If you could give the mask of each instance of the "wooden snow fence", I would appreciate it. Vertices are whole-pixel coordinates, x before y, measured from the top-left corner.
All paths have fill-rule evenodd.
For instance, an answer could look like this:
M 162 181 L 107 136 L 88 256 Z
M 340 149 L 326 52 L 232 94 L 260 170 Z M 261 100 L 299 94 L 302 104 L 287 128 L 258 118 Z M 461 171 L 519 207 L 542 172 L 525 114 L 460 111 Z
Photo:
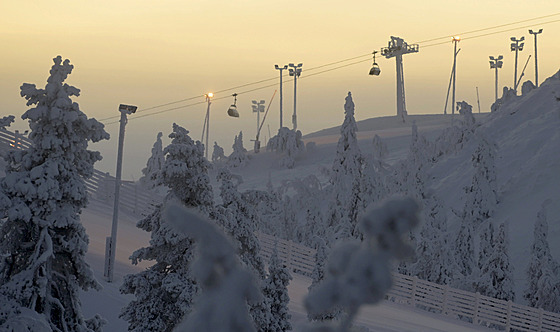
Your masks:
M 560 314 L 489 297 L 425 281 L 417 278 L 393 273 L 393 286 L 387 295 L 387 299 L 433 312 L 468 321 L 474 324 L 487 326 L 508 331 L 560 331 Z M 257 236 L 260 242 L 262 256 L 268 260 L 276 246 L 279 257 L 291 271 L 303 275 L 310 276 L 315 266 L 314 256 L 315 250 L 296 243 L 258 232 Z M 132 213 L 144 215 L 152 211 L 154 205 L 159 204 L 163 198 L 141 189 L 136 183 L 123 181 L 121 185 L 120 198 L 120 207 Z M 91 197 L 112 206 L 114 198 L 114 185 L 115 178 L 106 173 L 94 170 L 93 176 L 86 181 L 87 190 Z M 0 145 L 2 149 L 27 148 L 32 144 L 25 136 L 5 130 L 0 130 Z
M 310 276 L 315 266 L 315 250 L 291 241 L 283 240 L 257 231 L 257 237 L 260 243 L 261 254 L 267 263 L 271 256 L 275 247 L 276 247 L 279 257 L 290 271 L 307 276 Z
M 539 309 L 477 294 L 429 282 L 413 277 L 397 274 L 393 274 L 393 286 L 388 294 L 388 298 L 397 302 L 409 304 L 426 310 L 469 321 L 474 324 L 501 329 L 520 331 L 560 331 L 560 314 L 549 312 Z
M 507 331 L 560 331 L 560 314 L 555 313 L 481 295 L 422 280 L 416 277 L 393 273 L 393 285 L 386 297 L 389 300 L 470 322 L 474 324 L 495 328 Z M 315 250 L 293 242 L 279 239 L 259 232 L 257 236 L 261 246 L 261 253 L 265 259 L 269 259 L 276 245 L 279 256 L 291 271 L 303 275 L 310 276 L 315 265 L 314 257 Z
M 120 190 L 119 207 L 129 213 L 144 216 L 152 212 L 154 206 L 162 202 L 163 198 L 156 195 L 141 188 L 137 183 L 128 181 L 122 181 Z M 93 173 L 91 178 L 85 180 L 86 188 L 90 198 L 101 201 L 112 207 L 114 203 L 115 178 L 106 173 L 94 169 Z M 0 146 L 3 150 L 16 149 L 26 149 L 30 147 L 32 142 L 24 135 L 15 133 L 8 130 L 0 130 Z

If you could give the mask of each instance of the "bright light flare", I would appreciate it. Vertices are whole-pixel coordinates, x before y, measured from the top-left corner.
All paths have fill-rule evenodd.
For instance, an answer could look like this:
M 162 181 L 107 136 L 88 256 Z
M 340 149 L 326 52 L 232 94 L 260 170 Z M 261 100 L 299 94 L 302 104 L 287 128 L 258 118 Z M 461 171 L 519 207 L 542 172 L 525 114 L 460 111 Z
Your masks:
M 453 41 L 460 41 L 461 39 L 461 37 L 459 36 L 453 36 Z
M 212 98 L 214 95 L 212 92 L 209 92 L 209 94 L 208 92 L 206 96 L 209 98 Z

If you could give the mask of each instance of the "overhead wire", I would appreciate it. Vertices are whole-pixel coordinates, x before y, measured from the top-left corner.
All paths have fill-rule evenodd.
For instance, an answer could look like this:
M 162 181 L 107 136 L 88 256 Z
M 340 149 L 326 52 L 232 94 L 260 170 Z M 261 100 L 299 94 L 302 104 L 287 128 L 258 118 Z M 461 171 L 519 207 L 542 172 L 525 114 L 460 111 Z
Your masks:
M 368 56 L 368 59 L 361 60 L 335 67 L 313 73 L 309 73 L 304 76 L 300 77 L 300 79 L 317 75 L 362 63 L 367 61 L 371 61 L 371 53 L 368 53 L 305 69 L 308 72 L 358 59 Z M 468 31 L 455 35 L 466 35 L 484 31 L 494 30 L 499 28 L 556 16 L 560 16 L 560 12 L 547 15 L 494 26 L 485 28 Z M 503 30 L 486 33 L 473 36 L 463 37 L 462 40 L 472 39 L 511 31 L 530 27 L 536 24 L 543 25 L 560 22 L 560 19 L 536 23 L 519 27 L 515 27 Z M 144 114 L 136 115 L 128 119 L 128 121 L 190 107 L 207 103 L 205 101 L 198 102 L 174 107 Z M 206 96 L 203 94 L 142 109 L 137 111 L 137 114 L 180 103 Z M 239 89 L 272 81 L 276 81 L 279 77 L 273 77 L 236 86 L 214 92 L 216 94 Z M 420 45 L 424 48 L 446 44 L 450 42 L 449 40 L 425 45 L 422 44 L 444 39 L 448 39 L 453 36 L 449 35 L 425 40 L 414 43 Z M 276 86 L 276 83 L 258 87 L 236 93 L 239 95 L 256 91 Z M 98 120 L 101 122 L 119 118 L 119 115 Z M 214 97 L 213 100 L 218 100 L 230 98 L 230 96 Z M 114 121 L 105 123 L 107 125 L 117 123 L 120 121 Z M 294 79 L 285 81 L 286 84 Z

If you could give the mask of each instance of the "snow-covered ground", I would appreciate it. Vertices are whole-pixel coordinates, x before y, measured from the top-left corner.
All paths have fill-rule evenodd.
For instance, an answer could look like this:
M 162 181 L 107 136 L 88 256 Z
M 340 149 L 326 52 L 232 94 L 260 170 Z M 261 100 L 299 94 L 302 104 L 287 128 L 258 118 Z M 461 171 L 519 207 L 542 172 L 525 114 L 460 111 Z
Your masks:
M 96 277 L 103 286 L 103 290 L 83 292 L 81 297 L 85 316 L 90 317 L 97 313 L 108 321 L 104 331 L 109 332 L 127 331 L 127 323 L 118 317 L 120 310 L 134 297 L 120 294 L 119 289 L 123 275 L 136 272 L 145 266 L 133 266 L 128 258 L 133 251 L 148 244 L 149 234 L 135 227 L 138 217 L 120 213 L 119 223 L 117 256 L 115 270 L 115 282 L 107 283 L 103 277 L 105 241 L 106 236 L 110 235 L 112 218 L 112 209 L 104 204 L 94 201 L 83 211 L 82 220 L 90 239 L 90 244 L 87 260 L 92 267 Z M 385 301 L 379 305 L 368 307 L 361 311 L 356 322 L 358 326 L 368 327 L 372 331 L 449 331 L 485 331 L 489 330 L 437 314 L 431 313 L 408 306 Z M 303 299 L 311 282 L 309 278 L 294 273 L 289 288 L 290 302 L 289 306 L 292 316 L 292 324 L 297 332 L 297 327 L 307 322 L 306 314 L 303 304 Z
M 475 114 L 478 123 L 483 124 L 477 133 L 491 138 L 497 145 L 496 165 L 498 178 L 499 203 L 494 219 L 508 223 L 510 243 L 510 257 L 514 270 L 516 302 L 524 303 L 521 295 L 526 286 L 525 270 L 529 262 L 534 222 L 541 203 L 547 199 L 556 202 L 560 201 L 560 110 L 560 77 L 553 77 L 538 89 L 527 93 L 522 97 L 505 104 L 499 112 L 490 114 Z M 118 288 L 123 275 L 137 271 L 145 266 L 132 266 L 128 258 L 132 252 L 148 243 L 149 235 L 134 226 L 139 217 L 121 213 L 119 224 L 117 262 L 114 284 L 103 282 L 103 263 L 105 248 L 105 238 L 110 234 L 112 208 L 94 200 L 81 216 L 91 241 L 87 258 L 104 287 L 103 291 L 84 293 L 82 297 L 86 318 L 98 312 L 109 321 L 105 331 L 126 331 L 126 323 L 118 318 L 118 313 L 131 298 L 119 293 Z M 337 128 L 331 128 L 303 137 L 306 142 L 315 141 L 316 147 L 298 158 L 294 169 L 287 169 L 278 165 L 279 156 L 272 153 L 251 154 L 251 160 L 247 166 L 233 171 L 243 177 L 244 181 L 239 190 L 254 188 L 264 189 L 269 178 L 275 187 L 285 179 L 302 178 L 312 173 L 321 179 L 321 169 L 331 167 L 339 134 Z M 406 124 L 394 117 L 388 117 L 365 120 L 358 123 L 360 144 L 363 153 L 369 153 L 372 148 L 371 140 L 374 134 L 381 136 L 389 147 L 388 163 L 393 163 L 405 157 L 408 152 L 412 121 L 416 122 L 420 133 L 430 139 L 435 137 L 455 119 L 460 119 L 460 115 L 417 115 L 409 117 Z M 373 331 L 479 331 L 485 328 L 410 307 L 389 302 L 384 302 L 379 305 L 362 310 L 357 322 Z M 430 183 L 443 199 L 448 211 L 450 230 L 456 229 L 458 223 L 451 210 L 459 211 L 464 203 L 463 188 L 470 183 L 472 176 L 471 156 L 476 146 L 474 142 L 469 142 L 463 149 L 440 160 L 429 172 Z M 310 283 L 309 278 L 295 275 L 289 287 L 293 325 L 297 327 L 306 321 L 302 300 Z M 549 239 L 552 255 L 556 260 L 560 260 L 560 204 L 550 204 L 548 208 L 549 222 Z M 215 178 L 215 171 L 211 171 L 211 178 Z M 358 104 L 355 112 L 361 111 Z

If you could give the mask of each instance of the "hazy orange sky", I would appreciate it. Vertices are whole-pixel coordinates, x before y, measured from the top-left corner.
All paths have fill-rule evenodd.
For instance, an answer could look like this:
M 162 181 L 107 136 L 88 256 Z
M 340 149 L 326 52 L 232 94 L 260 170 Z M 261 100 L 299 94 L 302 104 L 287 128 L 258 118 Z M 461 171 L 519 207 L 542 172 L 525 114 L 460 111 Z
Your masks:
M 402 37 L 410 44 L 444 36 L 448 38 L 420 44 L 420 53 L 404 55 L 404 65 L 407 109 L 410 114 L 442 113 L 452 64 L 453 47 L 451 35 L 560 13 L 560 0 L 521 1 L 438 0 L 418 1 L 292 1 L 241 0 L 235 1 L 118 1 L 8 1 L 1 2 L 0 105 L 3 115 L 12 114 L 19 118 L 26 108 L 24 99 L 19 96 L 19 88 L 23 82 L 44 86 L 54 57 L 58 55 L 69 59 L 75 67 L 67 82 L 81 89 L 81 96 L 74 99 L 88 116 L 102 119 L 119 115 L 117 108 L 121 102 L 139 106 L 139 113 L 130 117 L 126 132 L 124 178 L 139 178 L 158 130 L 168 135 L 174 121 L 190 130 L 194 139 L 200 139 L 206 106 L 202 104 L 140 118 L 142 109 L 201 95 L 191 101 L 160 108 L 153 111 L 204 101 L 203 94 L 278 76 L 273 64 L 304 63 L 303 72 L 298 84 L 298 127 L 304 134 L 342 123 L 344 98 L 349 90 L 353 92 L 357 120 L 395 114 L 395 60 L 377 57 L 382 73 L 379 77 L 367 76 L 370 66 L 368 54 L 387 45 L 391 35 Z M 457 100 L 467 100 L 477 112 L 476 89 L 478 85 L 482 111 L 488 111 L 494 97 L 494 71 L 489 68 L 488 56 L 503 54 L 504 66 L 500 71 L 500 88 L 513 82 L 514 52 L 510 51 L 510 36 L 526 37 L 525 49 L 519 55 L 519 73 L 533 48 L 533 39 L 527 29 L 545 29 L 538 38 L 539 82 L 559 71 L 560 37 L 560 14 L 540 19 L 464 35 L 457 61 Z M 243 130 L 245 147 L 251 149 L 256 130 L 256 117 L 251 110 L 251 99 L 270 99 L 277 86 L 243 94 L 247 90 L 276 82 L 272 81 L 261 84 L 219 93 L 217 99 L 238 92 L 238 107 L 242 117 L 235 119 L 227 116 L 226 111 L 233 98 L 216 100 L 211 105 L 210 145 L 216 141 L 229 152 L 236 134 Z M 113 120 L 105 120 L 112 138 L 109 142 L 92 145 L 106 158 L 96 166 L 114 174 L 118 126 Z M 284 125 L 289 125 L 293 108 L 293 82 L 284 77 Z M 279 111 L 277 94 L 261 136 L 269 138 L 267 123 L 274 135 L 278 128 Z M 363 62 L 321 74 L 316 73 L 336 66 L 307 70 L 324 64 L 359 56 Z M 534 79 L 534 64 L 531 59 L 523 79 Z M 20 119 L 11 129 L 26 130 L 27 124 Z

